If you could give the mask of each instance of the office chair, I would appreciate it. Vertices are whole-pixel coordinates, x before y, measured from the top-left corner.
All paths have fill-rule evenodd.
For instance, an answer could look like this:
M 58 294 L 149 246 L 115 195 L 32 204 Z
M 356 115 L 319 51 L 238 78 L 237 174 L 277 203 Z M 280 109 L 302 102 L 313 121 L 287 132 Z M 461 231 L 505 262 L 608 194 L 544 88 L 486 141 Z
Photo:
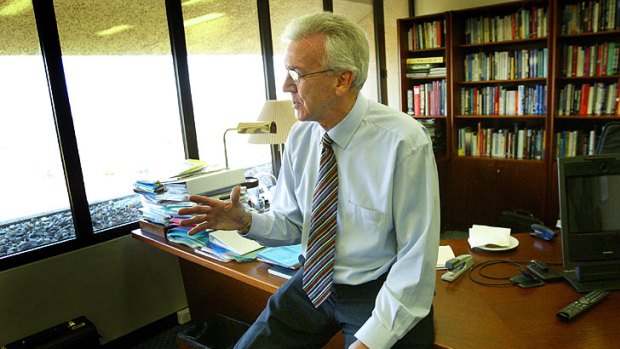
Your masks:
M 620 153 L 620 122 L 613 121 L 606 124 L 603 128 L 602 132 L 597 149 L 597 153 L 599 154 Z

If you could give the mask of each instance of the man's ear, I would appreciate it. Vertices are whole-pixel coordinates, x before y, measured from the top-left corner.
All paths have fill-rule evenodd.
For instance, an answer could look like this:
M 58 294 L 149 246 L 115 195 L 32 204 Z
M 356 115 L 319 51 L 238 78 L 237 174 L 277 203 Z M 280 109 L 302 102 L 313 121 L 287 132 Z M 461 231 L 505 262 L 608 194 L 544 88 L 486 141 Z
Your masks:
M 354 78 L 355 76 L 353 72 L 349 71 L 343 71 L 338 74 L 336 85 L 335 87 L 336 89 L 336 93 L 339 95 L 343 95 L 350 92 Z

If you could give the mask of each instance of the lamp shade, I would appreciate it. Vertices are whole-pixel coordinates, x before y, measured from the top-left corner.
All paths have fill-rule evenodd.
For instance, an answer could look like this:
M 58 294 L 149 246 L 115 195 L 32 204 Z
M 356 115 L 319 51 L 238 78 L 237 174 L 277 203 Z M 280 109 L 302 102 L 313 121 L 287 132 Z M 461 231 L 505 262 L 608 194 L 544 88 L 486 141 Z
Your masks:
M 254 144 L 283 144 L 285 143 L 292 125 L 297 121 L 294 110 L 292 106 L 291 101 L 287 100 L 275 101 L 277 100 L 269 100 L 265 102 L 257 121 L 270 122 L 274 122 L 277 126 L 277 133 L 250 134 L 248 142 Z

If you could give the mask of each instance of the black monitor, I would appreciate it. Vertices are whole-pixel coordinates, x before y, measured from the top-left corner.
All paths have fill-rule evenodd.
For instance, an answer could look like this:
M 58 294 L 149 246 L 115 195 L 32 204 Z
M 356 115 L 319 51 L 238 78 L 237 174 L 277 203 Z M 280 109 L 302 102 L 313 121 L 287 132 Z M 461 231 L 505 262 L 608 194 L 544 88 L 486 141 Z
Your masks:
M 607 155 L 594 155 L 563 158 L 558 160 L 560 210 L 563 265 L 567 270 L 563 273 L 566 279 L 578 292 L 588 292 L 594 289 L 604 289 L 609 290 L 620 289 L 620 154 L 611 154 Z

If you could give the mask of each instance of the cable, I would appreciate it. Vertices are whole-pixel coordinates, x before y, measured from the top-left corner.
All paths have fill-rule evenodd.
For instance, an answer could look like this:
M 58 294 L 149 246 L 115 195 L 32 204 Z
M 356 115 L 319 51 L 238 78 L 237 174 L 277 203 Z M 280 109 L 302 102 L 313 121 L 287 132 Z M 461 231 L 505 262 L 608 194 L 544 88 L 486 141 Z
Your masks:
M 474 276 L 475 271 L 482 278 L 493 280 L 509 280 L 511 276 L 506 277 L 502 276 L 493 276 L 483 272 L 485 269 L 493 265 L 500 264 L 510 264 L 516 266 L 520 273 L 525 272 L 525 268 L 520 265 L 520 262 L 509 260 L 491 260 L 476 265 L 471 269 L 468 275 L 469 279 L 473 282 L 484 286 L 493 287 L 506 287 L 513 286 L 513 283 L 509 281 L 507 282 L 486 282 L 479 280 L 477 280 Z

